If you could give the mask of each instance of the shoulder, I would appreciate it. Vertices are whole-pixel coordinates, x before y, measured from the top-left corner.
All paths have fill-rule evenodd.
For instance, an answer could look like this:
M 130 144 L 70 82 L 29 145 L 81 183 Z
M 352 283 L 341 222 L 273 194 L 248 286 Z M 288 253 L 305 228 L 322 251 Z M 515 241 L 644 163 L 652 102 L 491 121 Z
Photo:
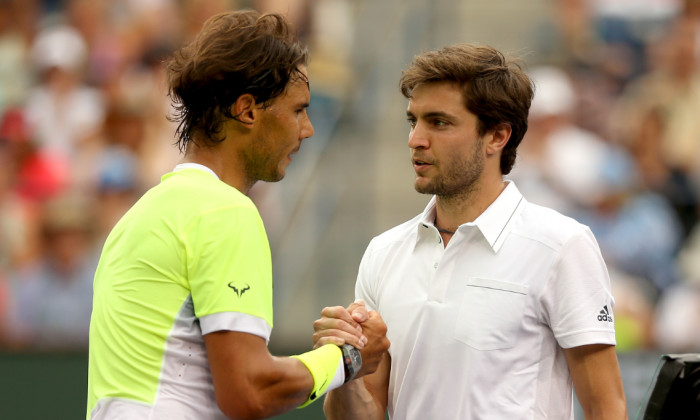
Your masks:
M 592 236 L 589 227 L 568 216 L 566 216 L 553 209 L 528 202 L 524 208 L 518 220 L 513 229 L 513 233 L 523 237 L 529 238 L 540 243 L 556 250 L 560 250 L 565 244 L 575 237 L 584 236 Z
M 164 175 L 160 183 L 146 192 L 115 226 L 116 231 L 139 226 L 136 231 L 150 232 L 162 230 L 164 237 L 169 237 L 172 232 L 182 235 L 196 227 L 200 230 L 208 230 L 215 236 L 224 229 L 240 228 L 245 227 L 263 232 L 262 221 L 256 207 L 250 198 L 204 171 L 179 171 Z
M 420 224 L 421 215 L 418 215 L 409 220 L 391 228 L 372 238 L 368 247 L 368 251 L 374 252 L 391 248 L 399 245 L 408 241 L 415 242 L 418 227 Z
M 182 170 L 164 175 L 161 183 L 154 189 L 155 194 L 165 199 L 172 199 L 177 201 L 180 206 L 187 202 L 190 206 L 216 208 L 229 206 L 255 208 L 254 204 L 250 198 L 241 192 L 204 171 L 198 170 Z

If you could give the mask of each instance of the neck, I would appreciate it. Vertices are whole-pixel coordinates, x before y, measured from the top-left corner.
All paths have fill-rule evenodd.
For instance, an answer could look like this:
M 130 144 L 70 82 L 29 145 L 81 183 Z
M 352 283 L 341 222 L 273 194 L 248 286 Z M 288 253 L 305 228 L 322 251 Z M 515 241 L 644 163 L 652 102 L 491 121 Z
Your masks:
M 213 146 L 200 146 L 195 143 L 190 143 L 181 163 L 197 163 L 208 167 L 218 176 L 220 180 L 233 187 L 245 194 L 247 194 L 256 181 L 249 180 L 242 169 L 243 165 L 238 162 L 232 161 L 236 155 L 222 146 L 225 141 Z
M 488 188 L 478 187 L 458 196 L 436 196 L 436 215 L 434 224 L 440 233 L 453 234 L 461 224 L 472 222 L 482 214 L 496 199 L 505 188 L 506 184 L 503 180 L 493 184 Z
M 437 230 L 441 233 L 451 235 L 455 233 L 457 231 L 455 230 L 450 230 L 444 229 L 438 226 L 436 222 L 434 224 Z

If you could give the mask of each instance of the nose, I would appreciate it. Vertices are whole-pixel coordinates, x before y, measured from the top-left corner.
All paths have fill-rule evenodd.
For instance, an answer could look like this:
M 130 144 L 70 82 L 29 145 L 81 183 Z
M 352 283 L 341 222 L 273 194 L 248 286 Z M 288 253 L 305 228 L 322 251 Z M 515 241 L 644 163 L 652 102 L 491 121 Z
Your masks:
M 422 125 L 418 121 L 411 129 L 409 133 L 408 147 L 412 149 L 427 148 L 429 143 L 426 131 L 422 129 Z
M 304 118 L 301 125 L 300 136 L 301 140 L 312 137 L 314 133 L 314 129 L 312 124 L 306 113 L 305 112 L 304 117 Z

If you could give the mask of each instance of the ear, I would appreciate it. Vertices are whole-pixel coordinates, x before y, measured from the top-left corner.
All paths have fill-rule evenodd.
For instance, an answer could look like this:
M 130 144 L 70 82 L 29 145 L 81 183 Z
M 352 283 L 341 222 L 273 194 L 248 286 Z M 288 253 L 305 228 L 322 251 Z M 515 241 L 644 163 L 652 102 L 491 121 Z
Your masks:
M 256 116 L 255 110 L 257 109 L 255 98 L 250 94 L 243 94 L 237 98 L 236 102 L 232 106 L 232 114 L 234 115 L 234 119 L 247 126 L 249 126 L 254 123 Z
M 512 131 L 510 124 L 506 123 L 499 123 L 492 131 L 488 137 L 488 142 L 486 146 L 486 151 L 488 155 L 492 155 L 500 152 L 505 147 L 507 143 L 510 138 Z

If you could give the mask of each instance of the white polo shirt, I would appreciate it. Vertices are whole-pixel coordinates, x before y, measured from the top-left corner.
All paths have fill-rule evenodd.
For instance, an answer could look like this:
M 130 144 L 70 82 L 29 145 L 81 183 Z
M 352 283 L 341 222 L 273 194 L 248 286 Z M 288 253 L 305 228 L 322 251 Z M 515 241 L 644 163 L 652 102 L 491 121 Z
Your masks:
M 445 248 L 433 223 L 435 216 L 435 197 L 422 214 L 374 238 L 362 258 L 355 295 L 381 314 L 388 327 L 391 361 L 389 392 L 389 413 L 392 419 L 444 419 L 476 420 L 573 419 L 572 385 L 563 349 L 595 343 L 615 344 L 612 298 L 607 270 L 594 237 L 587 227 L 552 210 L 527 202 L 512 181 L 490 207 L 473 222 L 461 225 Z

